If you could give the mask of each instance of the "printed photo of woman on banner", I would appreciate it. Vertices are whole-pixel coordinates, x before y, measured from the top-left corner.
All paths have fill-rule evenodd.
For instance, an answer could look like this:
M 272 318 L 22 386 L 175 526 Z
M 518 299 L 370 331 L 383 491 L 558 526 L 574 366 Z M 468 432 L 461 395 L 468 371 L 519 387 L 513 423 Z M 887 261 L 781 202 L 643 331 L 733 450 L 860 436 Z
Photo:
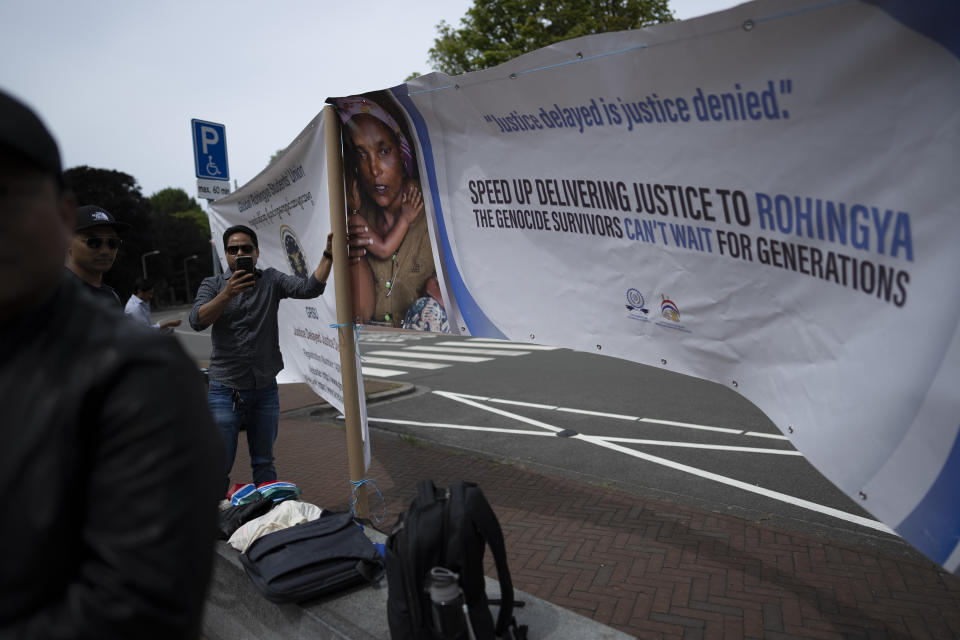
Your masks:
M 415 152 L 403 115 L 387 90 L 362 95 L 330 99 L 336 108 L 342 125 L 346 198 L 348 211 L 348 225 L 367 225 L 368 231 L 358 235 L 370 240 L 366 255 L 350 265 L 355 320 L 361 323 L 446 333 L 450 332 L 434 264 Z

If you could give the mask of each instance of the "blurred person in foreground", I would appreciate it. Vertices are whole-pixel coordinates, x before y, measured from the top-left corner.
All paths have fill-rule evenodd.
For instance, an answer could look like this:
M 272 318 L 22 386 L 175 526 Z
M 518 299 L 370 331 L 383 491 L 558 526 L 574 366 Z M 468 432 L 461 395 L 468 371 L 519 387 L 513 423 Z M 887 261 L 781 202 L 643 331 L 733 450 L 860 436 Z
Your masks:
M 0 504 L 0 545 L 6 551 L 0 566 L 0 638 L 197 639 L 205 593 L 209 581 L 216 528 L 222 448 L 205 402 L 200 373 L 173 338 L 136 324 L 96 300 L 83 284 L 64 272 L 64 259 L 75 228 L 76 202 L 63 188 L 60 156 L 54 139 L 36 115 L 24 104 L 0 90 L 0 234 L 4 247 L 0 255 L 0 434 L 0 490 L 6 498 Z

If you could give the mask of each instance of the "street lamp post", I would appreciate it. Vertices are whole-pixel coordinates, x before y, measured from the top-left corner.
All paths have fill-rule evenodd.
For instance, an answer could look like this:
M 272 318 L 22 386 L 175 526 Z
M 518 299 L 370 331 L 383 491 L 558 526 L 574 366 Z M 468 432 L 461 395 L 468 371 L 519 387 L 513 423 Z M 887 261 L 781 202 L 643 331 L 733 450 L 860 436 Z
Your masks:
M 188 256 L 184 261 L 184 271 L 186 294 L 185 300 L 187 304 L 189 304 L 190 298 L 190 287 L 188 269 L 188 262 L 193 259 L 197 259 L 199 255 L 193 254 L 195 255 Z
M 142 262 L 142 271 L 143 279 L 147 281 L 146 257 L 159 254 L 161 250 L 155 250 L 142 254 L 141 258 Z

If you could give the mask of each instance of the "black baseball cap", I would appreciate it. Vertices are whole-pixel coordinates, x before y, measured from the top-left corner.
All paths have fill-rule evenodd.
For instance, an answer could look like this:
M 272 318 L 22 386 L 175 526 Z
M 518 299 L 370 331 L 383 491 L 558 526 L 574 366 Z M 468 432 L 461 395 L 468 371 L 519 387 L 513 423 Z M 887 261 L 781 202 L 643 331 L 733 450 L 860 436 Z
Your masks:
M 96 226 L 112 226 L 118 233 L 130 228 L 131 225 L 116 220 L 113 215 L 100 206 L 94 205 L 86 205 L 78 208 L 76 216 L 76 222 L 75 231 L 79 231 Z
M 4 147 L 27 160 L 38 169 L 61 180 L 62 168 L 60 154 L 56 143 L 49 131 L 37 115 L 23 103 L 0 89 L 0 148 Z

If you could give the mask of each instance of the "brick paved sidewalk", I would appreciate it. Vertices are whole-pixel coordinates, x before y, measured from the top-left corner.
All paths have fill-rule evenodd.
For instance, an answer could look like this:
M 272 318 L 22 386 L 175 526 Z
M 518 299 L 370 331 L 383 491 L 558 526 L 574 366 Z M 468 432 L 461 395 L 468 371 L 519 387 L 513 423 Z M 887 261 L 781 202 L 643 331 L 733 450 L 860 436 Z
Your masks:
M 734 517 L 681 506 L 613 489 L 603 488 L 373 431 L 372 440 L 373 460 L 369 474 L 385 497 L 387 511 L 379 528 L 387 530 L 411 501 L 418 480 L 431 477 L 440 486 L 457 479 L 475 480 L 483 489 L 503 526 L 514 585 L 521 590 L 641 638 L 960 638 L 960 578 L 951 576 L 906 547 L 903 553 L 834 542 L 826 538 L 793 533 Z M 276 451 L 279 477 L 302 486 L 304 500 L 335 511 L 349 509 L 349 487 L 344 427 L 288 416 L 282 417 Z M 315 400 L 283 386 L 281 400 L 284 409 L 302 407 Z M 240 472 L 235 481 L 243 481 L 249 465 L 242 444 L 234 468 Z M 370 511 L 380 514 L 381 507 L 375 492 L 371 492 Z M 488 561 L 489 576 L 496 575 Z

